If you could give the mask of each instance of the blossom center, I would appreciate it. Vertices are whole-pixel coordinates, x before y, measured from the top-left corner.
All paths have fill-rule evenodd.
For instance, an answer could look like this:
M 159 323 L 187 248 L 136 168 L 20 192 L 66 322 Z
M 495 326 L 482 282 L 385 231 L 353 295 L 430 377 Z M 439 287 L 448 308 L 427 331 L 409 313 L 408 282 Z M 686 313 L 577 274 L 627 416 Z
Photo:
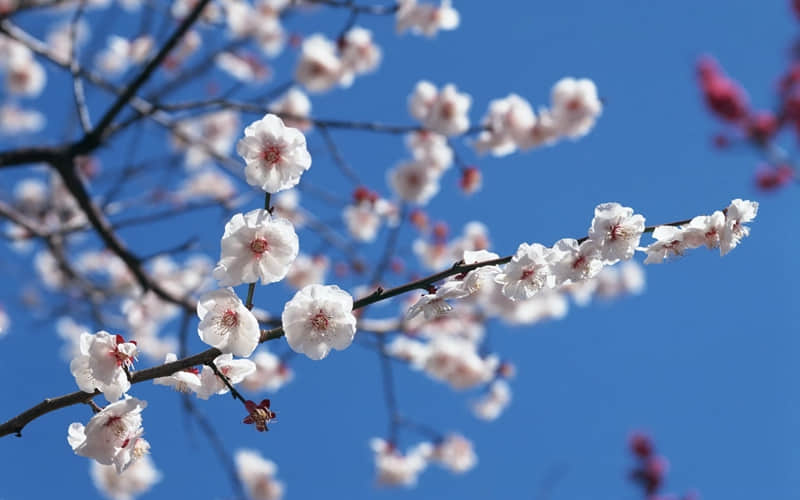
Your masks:
M 222 325 L 228 328 L 232 328 L 237 326 L 239 322 L 238 313 L 230 309 L 229 309 L 224 312 L 220 321 Z
M 630 231 L 621 224 L 618 223 L 611 226 L 610 231 L 610 240 L 624 240 L 629 239 L 630 235 L 631 235 Z
M 316 314 L 311 317 L 310 322 L 312 329 L 318 332 L 322 332 L 327 330 L 329 326 L 330 321 L 330 317 L 321 310 L 319 310 Z
M 266 239 L 262 238 L 257 238 L 250 242 L 250 248 L 252 252 L 259 255 L 265 253 L 269 249 L 269 245 Z
M 277 164 L 281 159 L 281 151 L 279 147 L 275 146 L 269 146 L 263 151 L 262 156 L 266 163 L 273 165 Z

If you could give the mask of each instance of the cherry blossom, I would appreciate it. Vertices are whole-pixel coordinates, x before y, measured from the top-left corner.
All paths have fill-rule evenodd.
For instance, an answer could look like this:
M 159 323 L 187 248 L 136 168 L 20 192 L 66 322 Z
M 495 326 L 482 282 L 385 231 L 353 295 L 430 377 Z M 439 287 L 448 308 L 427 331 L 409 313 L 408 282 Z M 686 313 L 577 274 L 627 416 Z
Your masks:
M 435 444 L 430 457 L 431 461 L 439 463 L 454 473 L 462 474 L 473 468 L 477 463 L 478 459 L 474 451 L 472 443 L 462 435 L 456 434 L 450 434 L 442 441 Z
M 176 149 L 185 151 L 185 160 L 188 167 L 195 168 L 205 164 L 215 156 L 227 155 L 231 148 L 240 130 L 238 114 L 230 110 L 221 110 L 216 112 L 183 120 L 177 123 L 172 135 L 172 143 Z
M 381 226 L 382 219 L 375 208 L 375 203 L 367 199 L 345 207 L 342 215 L 350 235 L 357 240 L 363 242 L 370 242 L 375 239 Z
M 254 122 L 245 129 L 245 136 L 237 144 L 237 153 L 243 157 L 246 163 L 245 174 L 247 183 L 270 193 L 276 193 L 294 187 L 298 183 L 303 172 L 311 167 L 311 157 L 307 150 L 305 136 L 297 129 L 285 126 L 281 118 L 273 114 L 267 114 L 260 120 Z
M 579 282 L 596 276 L 603 269 L 603 262 L 600 256 L 600 251 L 595 241 L 590 239 L 586 240 L 579 244 L 577 240 L 566 238 L 558 241 L 553 247 L 553 263 L 552 268 L 555 279 L 555 285 L 560 285 L 567 282 Z
M 416 484 L 418 476 L 427 466 L 429 457 L 432 451 L 431 443 L 420 443 L 403 455 L 390 443 L 378 438 L 373 438 L 369 443 L 375 455 L 375 464 L 378 484 L 388 486 L 402 486 L 411 487 Z
M 555 282 L 555 276 L 552 270 L 552 266 L 555 256 L 551 250 L 537 243 L 530 244 L 522 243 L 512 259 L 496 277 L 496 282 L 502 285 L 502 294 L 513 300 L 528 299 L 541 290 L 553 287 Z
M 91 462 L 90 474 L 95 485 L 105 496 L 113 500 L 130 500 L 137 496 L 150 490 L 154 484 L 161 480 L 162 475 L 155 467 L 149 456 L 144 456 L 129 465 L 123 472 L 119 473 L 113 465 L 103 465 L 97 462 Z
M 22 108 L 13 103 L 5 103 L 0 106 L 0 135 L 12 135 L 34 133 L 40 131 L 44 126 L 46 122 L 45 115 L 37 111 Z
M 408 319 L 412 319 L 419 314 L 422 313 L 425 319 L 429 320 L 446 314 L 454 308 L 442 297 L 435 293 L 431 293 L 426 295 L 421 296 L 417 302 L 409 309 L 406 316 Z
M 558 124 L 549 109 L 543 108 L 539 110 L 534 124 L 523 131 L 515 138 L 518 147 L 524 151 L 544 145 L 550 145 L 556 142 L 560 137 L 560 132 Z
M 341 82 L 345 73 L 343 64 L 336 51 L 336 45 L 321 34 L 315 34 L 305 39 L 303 43 L 300 58 L 295 73 L 295 79 L 311 92 L 324 92 Z
M 128 396 L 127 398 L 110 404 L 93 416 L 85 427 L 79 423 L 74 423 L 69 426 L 68 433 L 68 441 L 74 452 L 78 455 L 91 458 L 104 465 L 114 465 L 120 474 L 132 462 L 134 462 L 149 452 L 149 444 L 141 438 L 142 431 L 141 427 L 142 421 L 141 412 L 147 406 L 146 402 Z
M 224 288 L 206 293 L 198 300 L 197 311 L 200 322 L 198 326 L 198 334 L 203 341 L 225 353 L 231 353 L 237 356 L 246 357 L 252 354 L 259 342 L 260 330 L 257 320 L 250 310 L 245 307 L 241 300 L 231 288 Z
M 428 354 L 429 349 L 427 344 L 404 336 L 396 336 L 386 347 L 386 352 L 393 357 L 409 362 L 414 366 L 421 366 Z
M 608 263 L 614 263 L 620 260 L 627 260 L 632 257 L 643 233 L 646 221 L 642 215 L 633 213 L 633 208 L 624 207 L 618 203 L 604 203 L 595 207 L 595 214 L 589 232 L 589 238 L 593 240 L 599 245 L 602 258 Z
M 0 63 L 0 67 L 4 69 L 6 74 L 5 87 L 8 93 L 29 97 L 37 97 L 42 91 L 46 83 L 46 73 L 43 67 L 34 57 L 32 52 L 26 47 L 18 43 L 14 43 L 10 45 L 11 50 L 7 57 Z
M 720 235 L 720 254 L 724 256 L 739 244 L 740 240 L 749 235 L 750 228 L 743 224 L 753 221 L 756 216 L 758 210 L 759 204 L 753 201 L 738 199 L 734 199 L 726 210 L 725 224 Z
M 282 96 L 270 103 L 269 111 L 282 117 L 286 126 L 296 128 L 302 131 L 308 130 L 312 125 L 308 118 L 311 112 L 311 102 L 306 94 L 298 88 L 293 87 Z
M 442 0 L 439 6 L 428 4 L 418 4 L 416 0 L 400 0 L 396 16 L 396 29 L 399 34 L 409 30 L 415 34 L 422 34 L 429 37 L 433 37 L 441 30 L 453 30 L 457 28 L 460 22 L 459 13 L 453 8 L 450 0 Z
M 514 152 L 517 148 L 517 143 L 536 122 L 536 117 L 529 103 L 521 97 L 515 94 L 510 94 L 506 98 L 490 101 L 487 115 L 483 118 L 483 125 L 488 129 L 481 132 L 474 144 L 477 151 L 481 153 L 489 151 L 495 156 L 504 156 Z
M 469 121 L 468 112 L 471 105 L 471 97 L 467 94 L 458 92 L 454 84 L 448 84 L 441 89 L 430 104 L 424 116 L 420 118 L 425 128 L 447 136 L 457 135 L 465 132 L 469 127 Z
M 440 173 L 451 167 L 453 162 L 454 154 L 448 143 L 446 136 L 430 131 L 418 131 L 410 133 L 406 137 L 406 144 L 414 159 L 427 164 L 432 168 Z
M 226 225 L 221 244 L 221 256 L 213 274 L 222 286 L 233 286 L 243 283 L 253 283 L 260 279 L 262 284 L 266 284 L 282 280 L 288 272 L 299 251 L 299 240 L 290 221 L 284 218 L 272 216 L 267 210 L 257 209 L 244 214 L 235 214 Z
M 684 234 L 683 230 L 677 227 L 669 226 L 659 226 L 651 233 L 657 241 L 646 248 L 647 257 L 644 264 L 656 263 L 660 263 L 669 256 L 681 256 L 688 246 L 684 238 Z
M 388 172 L 387 176 L 389 184 L 397 196 L 406 201 L 423 205 L 427 203 L 430 199 L 438 193 L 439 189 L 439 173 L 430 168 L 428 164 L 418 161 L 413 161 L 399 165 Z
M 157 378 L 153 380 L 154 384 L 168 386 L 173 388 L 177 391 L 183 393 L 197 392 L 200 388 L 202 384 L 200 379 L 199 372 L 196 368 L 188 368 L 174 373 L 170 376 Z M 177 360 L 177 356 L 173 353 L 168 353 L 165 358 L 164 362 L 165 364 L 173 362 Z
M 339 40 L 339 47 L 341 54 L 341 59 L 344 66 L 348 70 L 357 74 L 361 74 L 375 71 L 380 63 L 382 55 L 380 48 L 374 42 L 370 31 L 359 26 L 355 26 L 347 31 Z
M 322 255 L 311 257 L 302 253 L 299 254 L 290 267 L 286 277 L 286 282 L 292 287 L 298 290 L 310 284 L 322 284 L 325 280 L 325 275 L 329 266 L 329 260 L 326 256 Z
M 247 390 L 252 391 L 276 391 L 292 380 L 294 375 L 290 367 L 279 358 L 264 348 L 259 348 L 253 355 L 251 359 L 255 365 L 256 370 L 245 378 L 242 382 L 242 386 Z
M 474 402 L 472 406 L 473 413 L 480 419 L 489 421 L 497 419 L 509 404 L 511 400 L 511 391 L 507 382 L 498 379 L 492 382 L 487 393 L 480 399 Z
M 563 78 L 556 83 L 551 92 L 552 114 L 560 132 L 574 139 L 587 134 L 602 111 L 602 103 L 598 97 L 595 83 L 588 79 Z
M 251 361 L 246 359 L 234 359 L 231 353 L 219 355 L 213 362 L 216 366 L 220 374 L 226 377 L 231 385 L 235 385 L 239 383 L 256 370 L 255 364 Z M 204 365 L 200 376 L 201 386 L 197 392 L 197 397 L 201 399 L 208 399 L 215 394 L 224 394 L 230 391 L 227 385 L 215 374 L 213 369 L 208 366 Z
M 292 299 L 285 305 L 282 315 L 282 323 L 286 339 L 293 350 L 304 354 L 311 359 L 320 360 L 327 356 L 331 348 L 342 350 L 350 346 L 356 331 L 356 320 L 352 313 L 353 299 L 348 293 L 333 285 L 326 286 L 314 284 L 305 287 L 296 293 Z
M 459 390 L 468 388 L 491 381 L 500 362 L 496 356 L 490 356 L 483 358 L 476 352 L 474 343 L 454 337 L 438 337 L 429 344 L 430 349 L 422 364 L 424 371 L 436 379 L 449 383 L 452 388 Z
M 716 211 L 710 215 L 705 215 L 694 217 L 684 229 L 684 233 L 683 238 L 689 248 L 696 248 L 701 246 L 705 246 L 710 249 L 719 247 L 720 243 L 720 236 L 724 230 L 726 217 L 722 211 Z
M 136 343 L 126 342 L 120 335 L 112 335 L 105 331 L 100 331 L 95 334 L 83 333 L 80 338 L 80 354 L 71 361 L 70 369 L 81 391 L 92 393 L 96 390 L 101 391 L 109 402 L 117 401 L 123 394 L 129 390 L 131 385 L 125 370 L 131 368 L 137 352 Z
M 263 458 L 257 451 L 253 450 L 242 449 L 237 451 L 234 457 L 237 473 L 243 482 L 249 496 L 254 500 L 278 500 L 282 498 L 284 490 L 284 484 L 274 478 L 277 472 L 277 467 L 274 462 Z

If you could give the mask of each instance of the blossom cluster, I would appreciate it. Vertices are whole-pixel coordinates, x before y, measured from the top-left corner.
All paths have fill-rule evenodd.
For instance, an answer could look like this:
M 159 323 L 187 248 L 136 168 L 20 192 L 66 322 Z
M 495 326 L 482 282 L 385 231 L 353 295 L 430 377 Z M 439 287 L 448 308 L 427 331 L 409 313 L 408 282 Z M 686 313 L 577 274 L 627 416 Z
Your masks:
M 540 108 L 536 114 L 528 101 L 516 94 L 510 94 L 506 98 L 495 100 L 490 102 L 488 111 L 482 122 L 485 129 L 478 136 L 474 144 L 477 151 L 483 153 L 488 152 L 496 156 L 503 156 L 512 153 L 518 149 L 527 150 L 544 145 L 551 145 L 565 136 L 574 140 L 585 136 L 591 130 L 602 111 L 602 102 L 598 96 L 596 86 L 592 80 L 567 77 L 556 82 L 551 91 L 551 103 L 549 108 Z
M 336 43 L 330 40 L 321 34 L 315 34 L 305 39 L 302 45 L 300 57 L 295 70 L 295 79 L 311 92 L 325 92 L 337 85 L 348 88 L 353 83 L 355 76 L 372 72 L 379 66 L 382 56 L 381 49 L 374 43 L 371 32 L 363 27 L 355 26 L 343 34 Z
M 435 443 L 425 442 L 419 443 L 405 453 L 397 449 L 394 444 L 379 438 L 373 438 L 370 443 L 373 452 L 378 484 L 386 486 L 403 486 L 410 487 L 416 485 L 419 474 L 423 472 L 429 464 L 435 463 L 457 474 L 465 473 L 474 467 L 477 463 L 477 458 L 471 442 L 459 434 L 451 434 L 438 439 Z

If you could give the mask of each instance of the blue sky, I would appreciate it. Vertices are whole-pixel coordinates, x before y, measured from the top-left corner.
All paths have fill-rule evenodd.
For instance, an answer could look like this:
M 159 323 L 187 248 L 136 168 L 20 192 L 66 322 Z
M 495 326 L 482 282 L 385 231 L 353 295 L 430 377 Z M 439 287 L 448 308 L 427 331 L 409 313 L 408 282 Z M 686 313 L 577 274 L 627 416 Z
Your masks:
M 794 258 L 800 246 L 790 215 L 800 208 L 796 188 L 765 196 L 751 186 L 758 155 L 745 149 L 722 153 L 711 148 L 711 136 L 721 128 L 704 110 L 694 78 L 694 60 L 703 53 L 714 54 L 728 73 L 744 84 L 755 107 L 770 108 L 774 85 L 798 28 L 786 1 L 637 2 L 632 0 L 549 2 L 456 2 L 462 26 L 433 40 L 395 35 L 390 18 L 362 18 L 385 51 L 379 72 L 358 79 L 352 88 L 312 98 L 315 116 L 411 124 L 404 102 L 419 78 L 439 84 L 453 82 L 473 97 L 472 121 L 481 119 L 489 100 L 517 92 L 535 105 L 548 103 L 550 86 L 562 76 L 593 78 L 606 105 L 595 129 L 584 139 L 502 159 L 476 158 L 464 143 L 457 150 L 467 161 L 481 166 L 484 188 L 469 198 L 459 193 L 454 170 L 443 177 L 443 190 L 427 208 L 457 231 L 470 219 L 488 224 L 495 252 L 508 255 L 523 241 L 551 244 L 559 238 L 584 236 L 596 204 L 615 200 L 645 215 L 649 223 L 669 222 L 721 209 L 736 197 L 755 199 L 762 203 L 749 239 L 727 257 L 700 249 L 675 262 L 647 268 L 648 286 L 644 295 L 572 309 L 565 319 L 524 329 L 490 323 L 493 348 L 518 366 L 511 407 L 496 423 L 477 422 L 467 408 L 475 393 L 457 393 L 414 372 L 396 369 L 401 410 L 441 431 L 459 431 L 474 441 L 480 465 L 461 478 L 431 467 L 414 490 L 375 489 L 369 438 L 384 435 L 387 422 L 376 355 L 357 346 L 319 362 L 292 357 L 295 380 L 271 398 L 280 420 L 264 435 L 238 423 L 244 415 L 239 404 L 222 395 L 201 406 L 224 435 L 228 449 L 253 448 L 277 463 L 289 498 L 533 498 L 548 476 L 559 473 L 550 500 L 635 499 L 638 491 L 625 479 L 632 462 L 624 446 L 631 430 L 648 430 L 671 465 L 666 489 L 677 494 L 696 487 L 706 499 L 797 498 L 800 437 L 796 427 L 800 405 L 795 385 L 798 320 L 793 310 L 800 295 Z M 47 397 L 76 390 L 67 365 L 57 356 L 60 342 L 49 319 L 32 317 L 19 306 L 18 294 L 30 278 L 4 245 L 0 297 L 13 319 L 12 331 L 0 340 L 1 420 Z M 89 419 L 89 408 L 79 405 L 45 417 L 28 426 L 22 439 L 5 437 L 0 444 L 0 500 L 42 498 L 69 491 L 72 497 L 94 498 L 86 459 L 74 456 L 65 439 L 68 424 Z M 146 382 L 132 392 L 150 404 L 143 417 L 154 460 L 165 477 L 145 498 L 227 498 L 232 492 L 226 476 L 202 435 L 188 430 L 178 397 Z M 388 195 L 384 171 L 405 157 L 402 138 L 334 130 L 341 151 L 366 184 Z M 202 231 L 200 246 L 215 259 L 224 221 L 216 212 L 121 233 L 139 254 L 177 244 L 189 233 Z M 352 189 L 323 151 L 318 134 L 308 137 L 314 160 L 308 181 L 335 191 Z M 336 34 L 344 15 L 293 16 L 286 25 L 295 32 Z M 33 103 L 68 113 L 69 89 L 50 67 L 50 92 Z M 275 311 L 291 292 L 284 286 L 256 293 L 256 304 Z M 286 81 L 294 55 L 290 51 L 276 62 L 274 83 Z M 63 123 L 51 123 L 38 140 L 63 137 Z M 3 191 L 29 171 L 2 172 Z M 54 17 L 27 19 L 32 31 L 43 29 Z M 108 166 L 124 152 L 111 148 L 100 153 Z M 419 437 L 404 433 L 401 447 L 413 444 Z M 202 349 L 199 339 L 192 338 L 191 351 Z M 191 88 L 178 97 L 191 98 Z M 363 251 L 378 256 L 379 248 Z

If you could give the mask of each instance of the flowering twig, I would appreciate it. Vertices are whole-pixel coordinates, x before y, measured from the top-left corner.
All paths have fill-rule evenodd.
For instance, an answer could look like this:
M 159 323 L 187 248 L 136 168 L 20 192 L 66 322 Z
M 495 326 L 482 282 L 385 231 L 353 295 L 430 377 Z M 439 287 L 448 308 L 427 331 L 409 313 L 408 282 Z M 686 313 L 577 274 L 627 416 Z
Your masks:
M 511 261 L 513 254 L 501 258 L 468 264 L 459 261 L 448 269 L 390 289 L 378 288 L 370 294 L 354 302 L 353 309 L 359 309 L 374 303 L 392 298 L 414 290 L 426 290 L 435 283 L 449 277 L 469 272 L 480 267 L 505 264 Z M 30 422 L 43 415 L 62 408 L 87 401 L 100 392 L 90 393 L 79 391 L 54 398 L 49 398 L 0 425 L 0 437 L 12 434 L 20 436 L 23 428 Z M 169 376 L 177 372 L 193 366 L 207 364 L 223 353 L 218 348 L 210 348 L 197 354 L 136 372 L 132 377 L 131 385 L 161 377 Z M 259 344 L 283 337 L 284 333 L 282 326 L 267 330 L 261 330 Z M 651 233 L 659 226 L 676 226 L 688 224 L 688 219 L 676 222 L 645 227 L 644 232 Z

